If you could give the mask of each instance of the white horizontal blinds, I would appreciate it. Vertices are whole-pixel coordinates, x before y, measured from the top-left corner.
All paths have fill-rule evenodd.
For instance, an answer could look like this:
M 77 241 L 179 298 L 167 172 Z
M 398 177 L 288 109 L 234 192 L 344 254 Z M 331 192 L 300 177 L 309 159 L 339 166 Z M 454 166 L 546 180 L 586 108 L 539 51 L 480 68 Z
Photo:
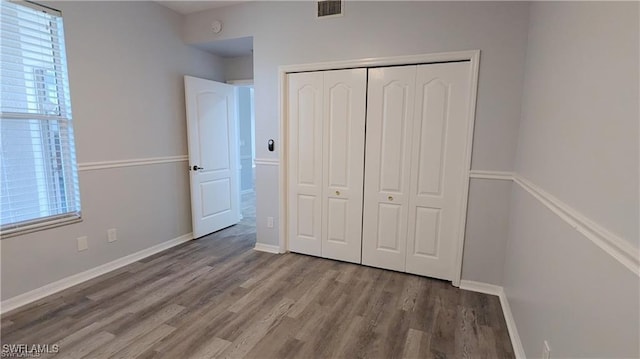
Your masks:
M 59 13 L 32 3 L 2 1 L 0 25 L 0 70 L 2 81 L 0 89 L 1 133 L 1 216 L 0 221 L 3 235 L 67 218 L 78 218 L 80 214 L 80 205 L 66 60 L 62 19 Z

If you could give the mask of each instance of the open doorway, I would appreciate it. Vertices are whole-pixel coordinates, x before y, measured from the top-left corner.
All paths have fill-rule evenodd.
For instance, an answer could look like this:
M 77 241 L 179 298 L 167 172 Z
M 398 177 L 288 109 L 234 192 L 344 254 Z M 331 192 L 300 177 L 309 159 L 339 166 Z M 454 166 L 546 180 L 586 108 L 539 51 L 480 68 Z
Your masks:
M 242 219 L 247 225 L 251 224 L 255 226 L 256 209 L 255 204 L 255 122 L 254 99 L 254 91 L 253 84 L 246 81 L 228 81 L 237 86 L 238 141 L 240 168 L 239 173 L 240 183 L 241 209 Z
M 254 77 L 253 64 L 253 37 L 243 37 L 241 38 L 221 39 L 196 45 L 195 46 L 218 57 L 221 73 L 217 74 L 218 78 L 223 77 L 225 83 L 234 86 L 236 107 L 235 111 L 236 129 L 233 141 L 235 152 L 234 161 L 237 165 L 237 177 L 236 181 L 240 199 L 240 226 L 236 226 L 235 232 L 246 234 L 253 233 L 255 241 L 256 225 L 256 174 L 254 161 L 256 152 L 255 145 Z

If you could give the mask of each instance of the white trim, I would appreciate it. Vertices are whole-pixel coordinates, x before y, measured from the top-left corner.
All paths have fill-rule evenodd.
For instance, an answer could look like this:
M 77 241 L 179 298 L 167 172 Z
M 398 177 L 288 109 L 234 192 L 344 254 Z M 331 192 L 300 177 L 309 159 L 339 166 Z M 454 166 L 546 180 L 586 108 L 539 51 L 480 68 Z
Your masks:
M 123 160 L 78 163 L 78 171 L 86 171 L 106 169 L 127 167 L 148 165 L 177 162 L 188 161 L 188 155 L 182 155 L 178 156 L 168 156 L 160 157 L 142 158 Z
M 465 168 L 470 169 L 476 105 L 480 50 L 462 51 L 388 57 L 374 58 L 316 63 L 291 65 L 283 65 L 278 68 L 279 90 L 278 90 L 280 141 L 279 157 L 280 161 L 279 186 L 280 201 L 279 210 L 279 243 L 281 252 L 285 252 L 288 247 L 286 216 L 287 188 L 286 176 L 287 166 L 286 162 L 287 154 L 287 126 L 286 111 L 287 73 L 344 69 L 351 68 L 363 68 L 385 66 L 420 64 L 455 61 L 471 61 L 471 81 L 469 111 L 470 120 L 465 153 Z M 469 182 L 469 176 L 465 174 L 463 193 L 463 215 L 459 223 L 460 229 L 456 252 L 456 266 L 454 276 L 452 281 L 454 286 L 459 286 L 462 268 L 462 254 L 464 243 Z
M 0 313 L 4 314 L 8 312 L 28 304 L 76 285 L 112 271 L 145 258 L 193 239 L 192 232 L 164 242 L 107 263 L 48 284 L 44 286 L 19 295 L 5 300 L 0 303 Z
M 583 235 L 630 270 L 637 276 L 640 276 L 640 254 L 638 249 L 625 240 L 599 225 L 576 210 L 521 176 L 515 173 L 513 180 L 550 210 L 561 218 L 574 229 Z
M 510 172 L 488 171 L 472 170 L 470 173 L 470 178 L 502 180 L 512 180 L 536 199 L 551 211 L 584 236 L 635 274 L 640 277 L 640 250 L 632 245 L 627 241 L 608 230 L 587 217 L 578 211 L 525 178 L 515 173 Z
M 486 179 L 503 180 L 512 181 L 514 177 L 514 172 L 498 171 L 492 171 L 474 170 L 469 171 L 469 177 L 475 179 Z
M 287 174 L 288 168 L 287 161 L 288 145 L 287 141 L 288 125 L 288 121 L 286 117 L 286 113 L 288 93 L 287 72 L 289 67 L 283 66 L 278 67 L 278 93 L 279 99 L 278 104 L 279 134 L 280 143 L 279 146 L 278 158 L 280 163 L 279 170 L 278 192 L 279 190 L 278 228 L 279 232 L 278 237 L 279 251 L 284 252 L 288 251 L 287 224 L 286 220 L 288 199 L 287 194 L 288 183 Z
M 352 68 L 360 68 L 401 65 L 416 64 L 422 64 L 438 62 L 443 62 L 473 60 L 479 54 L 479 50 L 471 50 L 467 51 L 447 52 L 440 53 L 387 57 L 355 59 L 357 60 L 333 61 L 316 63 L 289 65 L 280 66 L 278 70 L 281 78 L 288 73 L 299 72 L 327 70 L 334 70 Z M 281 120 L 284 112 L 280 114 Z
M 260 243 L 256 243 L 254 247 L 254 250 L 264 252 L 276 254 L 280 254 L 280 247 L 277 245 L 271 245 Z
M 487 283 L 467 280 L 462 279 L 460 285 L 459 289 L 462 289 L 477 292 L 491 295 L 500 296 L 504 292 L 503 287 Z
M 280 165 L 280 161 L 279 159 L 261 158 L 258 158 L 254 159 L 254 164 L 257 165 L 275 166 L 279 166 Z
M 480 282 L 465 280 L 460 280 L 460 289 L 466 290 L 498 296 L 500 300 L 501 306 L 511 341 L 515 356 L 518 359 L 525 359 L 526 357 L 517 329 L 506 294 L 503 287 L 495 285 Z
M 471 160 L 473 143 L 473 139 L 475 123 L 475 112 L 477 104 L 477 94 L 479 71 L 479 64 L 480 50 L 466 52 L 471 63 L 471 72 L 469 101 L 467 138 L 465 142 L 466 146 L 463 163 L 468 172 L 471 168 Z M 459 287 L 462 275 L 463 251 L 465 239 L 468 204 L 469 185 L 470 179 L 467 171 L 464 175 L 462 190 L 462 214 L 459 219 L 458 228 L 458 237 L 456 242 L 454 274 L 452 284 Z

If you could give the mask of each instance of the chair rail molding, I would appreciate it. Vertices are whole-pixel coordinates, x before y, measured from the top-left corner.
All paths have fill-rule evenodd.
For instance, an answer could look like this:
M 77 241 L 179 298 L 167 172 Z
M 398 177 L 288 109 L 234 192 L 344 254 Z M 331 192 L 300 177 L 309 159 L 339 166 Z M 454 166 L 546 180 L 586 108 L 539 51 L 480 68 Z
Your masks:
M 87 171 L 126 167 L 150 165 L 168 163 L 188 161 L 188 155 L 180 155 L 178 156 L 169 156 L 159 157 L 141 158 L 121 160 L 89 162 L 78 163 L 78 171 Z
M 254 164 L 257 165 L 274 166 L 278 166 L 281 164 L 280 163 L 279 159 L 267 158 L 255 158 L 254 160 Z
M 503 171 L 498 171 L 476 170 L 472 170 L 468 172 L 470 178 L 479 179 L 486 179 L 503 180 L 512 181 L 515 175 L 513 172 Z
M 473 179 L 506 180 L 512 180 L 565 222 L 623 265 L 637 276 L 640 277 L 640 249 L 636 248 L 630 243 L 584 215 L 580 212 L 544 190 L 532 182 L 517 173 L 496 171 L 470 170 L 469 177 Z

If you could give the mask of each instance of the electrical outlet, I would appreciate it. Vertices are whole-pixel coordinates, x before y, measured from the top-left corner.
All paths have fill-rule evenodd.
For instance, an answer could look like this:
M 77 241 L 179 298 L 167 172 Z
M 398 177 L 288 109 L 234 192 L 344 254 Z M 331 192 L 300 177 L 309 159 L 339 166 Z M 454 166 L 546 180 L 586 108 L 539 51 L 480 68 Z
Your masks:
M 267 217 L 267 227 L 269 228 L 273 228 L 274 226 L 274 218 L 272 217 Z
M 79 251 L 83 251 L 88 249 L 88 237 L 86 236 L 82 236 L 77 238 L 77 250 Z
M 551 350 L 549 345 L 548 341 L 545 340 L 544 342 L 543 355 L 543 359 L 550 359 Z
M 108 238 L 108 242 L 113 242 L 117 240 L 117 229 L 113 228 L 112 229 L 108 229 L 107 232 Z

